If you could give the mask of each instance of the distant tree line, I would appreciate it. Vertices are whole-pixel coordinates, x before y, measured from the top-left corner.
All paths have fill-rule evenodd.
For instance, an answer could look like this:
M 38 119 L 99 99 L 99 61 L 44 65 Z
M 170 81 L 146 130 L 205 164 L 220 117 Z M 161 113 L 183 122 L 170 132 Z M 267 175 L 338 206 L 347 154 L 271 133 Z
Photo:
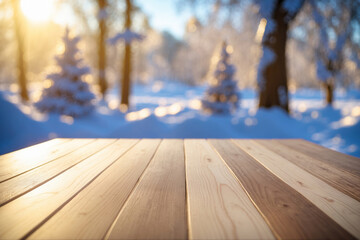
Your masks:
M 360 31 L 360 3 L 356 0 L 244 0 L 188 0 L 192 7 L 203 4 L 207 4 L 209 10 L 208 19 L 199 19 L 195 16 L 189 20 L 184 39 L 180 41 L 167 33 L 159 33 L 149 25 L 147 17 L 132 0 L 90 0 L 93 12 L 84 7 L 82 0 L 62 0 L 62 3 L 70 4 L 84 29 L 82 33 L 87 44 L 86 56 L 95 72 L 99 91 L 104 99 L 109 86 L 114 83 L 109 79 L 117 79 L 121 88 L 121 103 L 127 105 L 131 89 L 130 80 L 149 84 L 154 80 L 173 79 L 192 84 L 198 84 L 206 81 L 211 56 L 216 45 L 226 39 L 234 51 L 232 59 L 238 70 L 235 77 L 241 87 L 253 86 L 255 79 L 259 94 L 259 107 L 269 108 L 277 105 L 289 113 L 289 90 L 294 86 L 316 86 L 314 78 L 318 79 L 326 92 L 327 104 L 331 105 L 333 101 L 333 93 L 336 85 L 360 86 L 359 73 L 360 40 L 358 36 Z M 27 92 L 28 72 L 33 66 L 27 66 L 27 53 L 34 50 L 27 47 L 29 34 L 26 30 L 26 25 L 19 7 L 19 0 L 2 0 L 0 6 L 4 12 L 11 12 L 11 20 L 6 13 L 0 20 L 0 26 L 4 26 L 4 32 L 8 33 L 9 25 L 13 30 L 15 40 L 17 77 L 22 99 L 26 101 L 29 97 Z M 142 19 L 142 24 L 133 27 L 148 35 L 142 44 L 136 44 L 132 47 L 127 43 L 108 47 L 108 39 L 120 31 L 130 29 L 134 18 Z M 0 52 L 0 74 L 6 66 L 11 66 L 12 60 L 4 48 Z M 0 35 L 0 44 L 10 45 L 11 34 Z M 35 63 L 43 65 L 50 57 L 45 57 Z M 46 47 L 37 53 L 45 55 Z
M 313 43 L 314 58 L 318 79 L 322 81 L 325 90 L 327 94 L 326 100 L 328 105 L 332 105 L 335 79 L 342 79 L 341 73 L 344 69 L 344 60 L 349 59 L 355 63 L 358 69 L 360 54 L 359 50 L 360 42 L 358 35 L 360 28 L 360 1 L 355 0 L 332 0 L 328 1 L 302 0 L 255 0 L 251 1 L 231 0 L 210 0 L 206 1 L 188 0 L 191 6 L 198 4 L 212 4 L 216 10 L 221 9 L 240 9 L 242 5 L 246 5 L 251 4 L 256 6 L 258 14 L 262 19 L 258 27 L 264 26 L 261 43 L 262 49 L 262 55 L 259 62 L 257 75 L 259 94 L 259 107 L 263 107 L 268 108 L 274 106 L 279 106 L 289 113 L 288 74 L 288 61 L 286 51 L 290 34 L 290 29 L 297 16 L 303 9 L 307 9 L 307 18 L 303 23 L 311 22 L 315 23 L 316 32 L 314 38 L 318 39 L 317 43 Z M 302 31 L 305 37 L 311 37 L 310 30 L 304 26 L 298 26 L 298 31 Z

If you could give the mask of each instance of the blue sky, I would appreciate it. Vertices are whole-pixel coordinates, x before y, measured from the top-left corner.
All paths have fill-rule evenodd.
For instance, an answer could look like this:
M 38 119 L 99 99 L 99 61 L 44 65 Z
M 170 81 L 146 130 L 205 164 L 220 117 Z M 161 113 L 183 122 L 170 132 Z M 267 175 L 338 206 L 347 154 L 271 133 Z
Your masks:
M 136 2 L 141 8 L 149 17 L 150 25 L 154 28 L 161 31 L 167 31 L 171 33 L 178 38 L 182 38 L 184 33 L 185 27 L 188 20 L 193 14 L 193 12 L 189 6 L 183 7 L 181 12 L 179 9 L 177 4 L 181 1 L 177 0 L 137 0 Z
M 183 38 L 184 33 L 186 24 L 189 19 L 196 13 L 196 17 L 197 16 L 203 17 L 206 13 L 204 6 L 200 7 L 200 6 L 196 9 L 192 9 L 189 4 L 183 4 L 188 0 L 135 0 L 135 4 L 139 6 L 141 9 L 149 18 L 150 25 L 154 28 L 159 31 L 167 31 L 179 39 Z M 55 22 L 59 23 L 63 25 L 76 25 L 76 19 L 72 16 L 74 15 L 70 6 L 66 4 L 61 6 L 61 8 L 56 10 L 60 13 L 54 17 Z M 38 0 L 39 2 L 48 0 Z M 181 11 L 179 8 L 179 3 L 181 6 Z M 31 0 L 21 0 L 24 1 L 33 1 Z M 90 14 L 92 10 L 90 8 L 89 12 Z M 62 17 L 66 14 L 66 18 Z M 98 24 L 95 21 L 94 24 Z

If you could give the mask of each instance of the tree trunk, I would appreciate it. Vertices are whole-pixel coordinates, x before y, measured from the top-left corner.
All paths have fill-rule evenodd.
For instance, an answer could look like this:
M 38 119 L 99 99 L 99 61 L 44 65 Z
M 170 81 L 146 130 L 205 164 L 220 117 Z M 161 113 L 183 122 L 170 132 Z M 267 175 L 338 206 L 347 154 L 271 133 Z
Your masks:
M 286 54 L 287 33 L 288 29 L 288 24 L 286 20 L 286 12 L 281 7 L 277 7 L 273 14 L 272 19 L 276 24 L 276 28 L 270 33 L 266 35 L 262 43 L 264 48 L 269 48 L 275 55 L 275 59 L 265 67 L 263 73 L 257 73 L 259 74 L 263 74 L 264 82 L 264 86 L 259 88 L 260 92 L 259 107 L 263 107 L 268 108 L 275 106 L 279 106 L 287 112 L 289 112 L 288 99 L 287 71 Z M 283 2 L 279 1 L 278 6 Z
M 124 61 L 123 70 L 122 85 L 121 104 L 123 104 L 127 106 L 128 108 L 129 104 L 129 99 L 130 87 L 130 83 L 131 63 L 131 46 L 130 44 L 126 44 L 125 46 Z
M 130 84 L 131 66 L 131 49 L 130 42 L 125 42 L 125 49 L 124 56 L 123 69 L 123 73 L 121 91 L 121 105 L 126 107 L 127 109 L 129 106 Z M 126 0 L 126 7 L 125 30 L 130 30 L 131 26 L 131 16 L 132 4 L 131 0 Z
M 19 0 L 12 0 L 13 12 L 13 19 L 15 28 L 15 32 L 17 44 L 18 51 L 17 54 L 17 65 L 18 85 L 19 83 L 21 97 L 23 101 L 28 101 L 29 99 L 27 88 L 26 71 L 26 65 L 24 59 L 24 38 L 25 36 L 24 31 L 24 27 L 25 21 L 22 17 Z
M 325 84 L 324 82 L 324 87 L 326 91 L 326 102 L 327 106 L 332 106 L 333 100 L 334 85 L 330 82 L 326 82 Z
M 332 106 L 333 100 L 333 94 L 335 86 L 335 78 L 336 72 L 340 71 L 341 67 L 339 66 L 343 65 L 339 63 L 341 62 L 339 58 L 338 60 L 338 64 L 334 63 L 336 62 L 329 59 L 327 65 L 326 64 L 327 69 L 331 74 L 332 76 L 327 79 L 323 84 L 326 94 L 326 105 L 328 106 Z
M 105 42 L 107 29 L 106 22 L 106 18 L 104 15 L 103 10 L 104 12 L 107 5 L 107 0 L 98 0 L 99 14 L 99 24 L 98 55 L 98 69 L 99 73 L 98 78 L 98 82 L 100 87 L 100 91 L 102 95 L 103 99 L 105 96 L 105 94 L 108 87 L 107 85 L 106 76 L 106 46 Z

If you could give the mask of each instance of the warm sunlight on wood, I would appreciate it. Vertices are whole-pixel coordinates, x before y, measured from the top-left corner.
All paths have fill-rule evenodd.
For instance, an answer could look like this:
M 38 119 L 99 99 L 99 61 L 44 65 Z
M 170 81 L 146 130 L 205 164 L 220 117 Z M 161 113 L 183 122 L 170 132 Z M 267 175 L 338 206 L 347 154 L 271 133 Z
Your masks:
M 31 21 L 37 22 L 41 22 L 50 20 L 51 16 L 52 16 L 55 9 L 53 0 L 21 0 L 21 9 L 25 16 L 25 17 Z

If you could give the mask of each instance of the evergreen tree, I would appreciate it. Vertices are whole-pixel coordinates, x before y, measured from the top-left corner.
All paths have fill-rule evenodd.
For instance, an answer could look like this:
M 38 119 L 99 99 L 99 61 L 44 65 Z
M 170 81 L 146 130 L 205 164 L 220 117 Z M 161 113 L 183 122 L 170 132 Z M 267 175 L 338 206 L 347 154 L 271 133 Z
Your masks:
M 92 102 L 95 97 L 93 93 L 90 91 L 88 83 L 83 81 L 82 77 L 90 72 L 90 68 L 82 64 L 83 59 L 78 55 L 79 51 L 77 44 L 81 38 L 77 37 L 71 37 L 69 34 L 69 29 L 67 29 L 63 38 L 65 48 L 64 53 L 55 57 L 55 59 L 59 67 L 59 71 L 49 75 L 47 77 L 51 82 L 50 87 L 44 89 L 43 91 L 41 100 L 35 104 L 40 111 L 47 112 L 54 112 L 75 117 L 82 116 L 88 114 L 93 108 Z
M 203 109 L 215 113 L 229 113 L 235 110 L 238 106 L 239 95 L 237 89 L 237 82 L 233 78 L 236 69 L 233 65 L 229 63 L 229 59 L 230 55 L 229 51 L 229 47 L 226 42 L 223 42 L 221 49 L 220 56 L 218 57 L 218 61 L 216 61 L 215 70 L 212 75 L 210 85 L 205 94 L 205 96 L 202 102 Z

